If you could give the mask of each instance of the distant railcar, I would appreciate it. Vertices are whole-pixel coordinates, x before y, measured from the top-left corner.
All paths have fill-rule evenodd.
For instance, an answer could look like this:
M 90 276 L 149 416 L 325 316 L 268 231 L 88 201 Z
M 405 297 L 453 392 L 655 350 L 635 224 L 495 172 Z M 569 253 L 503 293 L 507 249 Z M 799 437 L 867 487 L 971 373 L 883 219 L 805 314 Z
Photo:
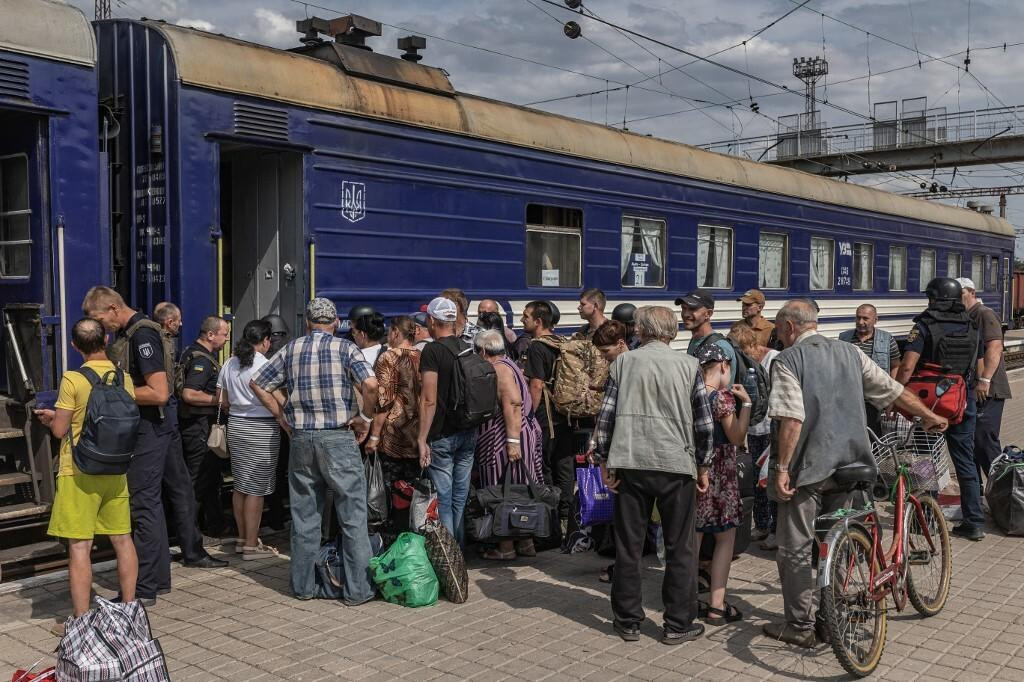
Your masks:
M 115 20 L 96 24 L 100 52 L 102 101 L 119 111 L 122 134 L 113 142 L 115 243 L 124 247 L 113 259 L 128 264 L 118 285 L 129 299 L 146 309 L 162 298 L 182 303 L 188 333 L 210 312 L 230 313 L 243 320 L 278 311 L 299 328 L 302 303 L 313 292 L 333 298 L 342 309 L 369 302 L 386 315 L 415 311 L 444 287 L 462 286 L 472 299 L 497 298 L 513 320 L 528 300 L 554 300 L 567 327 L 579 323 L 575 302 L 581 287 L 602 287 L 612 302 L 667 303 L 698 284 L 714 290 L 720 301 L 714 321 L 724 326 L 739 316 L 738 294 L 758 286 L 769 296 L 768 316 L 788 297 L 813 296 L 821 306 L 822 328 L 833 335 L 850 323 L 857 304 L 870 300 L 878 307 L 883 327 L 901 335 L 924 305 L 923 286 L 933 275 L 971 275 L 1002 316 L 1013 240 L 1010 224 L 994 217 L 703 151 L 699 149 L 456 92 L 441 70 L 329 41 L 285 51 L 159 22 Z

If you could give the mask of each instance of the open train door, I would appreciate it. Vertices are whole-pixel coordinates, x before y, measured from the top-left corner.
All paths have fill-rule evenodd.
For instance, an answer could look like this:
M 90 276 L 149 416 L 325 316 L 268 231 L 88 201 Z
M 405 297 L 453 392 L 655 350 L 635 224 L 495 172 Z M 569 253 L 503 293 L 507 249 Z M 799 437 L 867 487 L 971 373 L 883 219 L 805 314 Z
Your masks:
M 221 150 L 221 217 L 223 240 L 221 279 L 222 305 L 232 316 L 232 344 L 238 339 L 246 322 L 273 313 L 281 315 L 287 321 L 293 336 L 302 333 L 303 293 L 303 252 L 302 155 L 298 152 L 270 150 L 224 145 Z

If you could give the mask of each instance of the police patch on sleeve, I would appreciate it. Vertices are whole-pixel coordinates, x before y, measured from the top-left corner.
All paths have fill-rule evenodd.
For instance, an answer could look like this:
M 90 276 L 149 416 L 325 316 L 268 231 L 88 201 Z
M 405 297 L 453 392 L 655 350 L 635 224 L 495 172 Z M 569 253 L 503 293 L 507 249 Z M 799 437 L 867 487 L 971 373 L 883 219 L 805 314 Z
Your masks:
M 141 344 L 138 348 L 139 355 L 143 358 L 148 359 L 153 356 L 154 350 L 152 344 L 148 342 Z
M 203 365 L 199 364 L 195 365 L 193 365 L 192 370 L 194 372 L 200 373 L 204 371 L 204 369 Z

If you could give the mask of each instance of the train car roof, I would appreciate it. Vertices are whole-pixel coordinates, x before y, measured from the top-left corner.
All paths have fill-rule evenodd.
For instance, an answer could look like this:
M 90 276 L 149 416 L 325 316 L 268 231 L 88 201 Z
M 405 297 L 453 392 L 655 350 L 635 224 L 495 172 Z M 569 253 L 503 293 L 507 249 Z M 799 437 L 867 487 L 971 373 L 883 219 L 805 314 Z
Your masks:
M 363 77 L 322 59 L 157 21 L 145 22 L 164 35 L 172 49 L 180 81 L 200 87 L 269 99 L 309 107 L 392 121 L 541 150 L 826 203 L 1013 237 L 1013 225 L 995 216 L 838 181 L 803 172 L 715 153 L 677 142 L 635 134 L 571 118 L 449 90 L 422 87 L 424 67 L 402 60 L 392 59 L 395 72 L 409 71 L 410 88 L 391 82 Z
M 66 62 L 94 66 L 96 62 L 95 39 L 92 26 L 82 11 L 65 3 L 54 0 L 4 0 L 0 5 L 0 49 Z

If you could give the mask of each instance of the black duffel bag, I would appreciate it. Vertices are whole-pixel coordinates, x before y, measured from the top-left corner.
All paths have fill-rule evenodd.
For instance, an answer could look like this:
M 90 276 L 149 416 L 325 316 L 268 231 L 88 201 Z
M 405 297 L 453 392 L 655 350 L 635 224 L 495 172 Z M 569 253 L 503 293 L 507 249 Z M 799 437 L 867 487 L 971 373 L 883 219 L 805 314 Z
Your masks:
M 473 493 L 467 506 L 466 527 L 471 538 L 478 542 L 490 542 L 519 537 L 548 538 L 552 533 L 552 512 L 557 509 L 561 492 L 558 487 L 535 482 L 521 460 L 517 463 L 508 463 L 504 472 L 501 484 L 477 489 Z M 512 466 L 522 466 L 527 484 L 511 484 Z
M 985 494 L 993 520 L 999 528 L 1008 535 L 1024 535 L 1024 454 L 1014 446 L 1007 446 L 1002 453 L 993 463 L 989 472 L 985 490 Z

